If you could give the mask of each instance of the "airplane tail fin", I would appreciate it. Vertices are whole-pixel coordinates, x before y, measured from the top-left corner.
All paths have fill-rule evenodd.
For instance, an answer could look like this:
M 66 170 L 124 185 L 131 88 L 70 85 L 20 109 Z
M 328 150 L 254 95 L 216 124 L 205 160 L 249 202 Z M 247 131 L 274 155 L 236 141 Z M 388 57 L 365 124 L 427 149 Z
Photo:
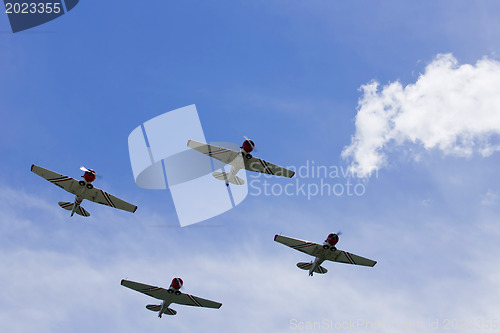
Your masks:
M 214 178 L 221 180 L 237 185 L 241 185 L 245 184 L 245 181 L 239 177 L 235 176 L 231 177 L 227 173 L 223 172 L 213 172 L 212 174 Z
M 299 262 L 298 264 L 297 262 L 297 267 L 304 270 L 308 270 L 312 267 L 313 263 L 311 262 L 308 263 L 304 262 Z M 323 266 L 318 266 L 314 271 L 314 272 L 319 274 L 323 274 L 327 273 L 328 270 L 327 269 L 322 267 Z
M 74 203 L 66 202 L 59 202 L 59 204 L 62 208 L 67 210 L 72 211 L 74 206 Z M 89 214 L 83 207 L 79 206 L 78 206 L 75 211 L 77 214 L 82 216 L 86 217 L 90 216 L 90 212 Z
M 154 305 L 150 304 L 145 307 L 150 311 L 159 312 L 161 308 L 161 305 Z M 177 312 L 174 310 L 167 307 L 163 312 L 164 314 L 171 315 L 176 315 Z

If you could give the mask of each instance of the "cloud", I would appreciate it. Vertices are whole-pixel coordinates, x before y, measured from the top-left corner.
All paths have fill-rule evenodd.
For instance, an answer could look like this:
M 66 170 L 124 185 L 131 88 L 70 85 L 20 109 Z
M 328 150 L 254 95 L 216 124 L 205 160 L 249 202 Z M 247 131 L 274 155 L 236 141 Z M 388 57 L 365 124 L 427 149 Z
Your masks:
M 499 196 L 496 192 L 489 190 L 482 196 L 480 203 L 484 206 L 493 206 L 497 204 L 499 200 Z
M 445 155 L 452 155 L 462 157 L 469 157 L 476 153 L 485 157 L 500 149 L 500 62 L 487 58 L 480 59 L 475 65 L 465 64 L 459 65 L 457 59 L 451 54 L 440 54 L 429 64 L 416 82 L 405 87 L 399 82 L 390 83 L 379 90 L 379 82 L 373 81 L 361 87 L 363 94 L 358 103 L 358 111 L 355 121 L 356 131 L 349 146 L 345 147 L 342 153 L 343 158 L 351 161 L 351 171 L 361 177 L 366 177 L 387 164 L 387 153 L 394 148 L 407 146 L 408 143 L 418 145 L 427 150 L 437 149 Z
M 327 325 L 356 321 L 393 323 L 422 322 L 442 316 L 494 318 L 499 287 L 498 229 L 496 216 L 488 226 L 493 232 L 483 233 L 479 227 L 471 231 L 469 225 L 459 224 L 450 229 L 450 224 L 433 217 L 419 228 L 387 224 L 387 216 L 367 217 L 368 222 L 342 239 L 342 248 L 377 259 L 379 263 L 373 269 L 325 262 L 328 274 L 311 277 L 295 267 L 296 262 L 310 260 L 306 255 L 273 242 L 271 230 L 259 227 L 259 233 L 239 233 L 218 238 L 223 228 L 204 229 L 152 228 L 146 226 L 161 220 L 143 212 L 132 222 L 130 216 L 108 209 L 87 219 L 70 218 L 51 198 L 40 197 L 12 188 L 0 186 L 0 246 L 0 283 L 3 289 L 0 299 L 0 330 L 7 332 L 101 332 L 108 331 L 135 332 L 139 331 L 158 332 L 224 331 L 251 332 L 259 331 L 288 332 L 298 325 L 326 320 Z M 185 292 L 222 302 L 222 308 L 217 310 L 171 305 L 179 313 L 175 316 L 159 319 L 144 307 L 159 301 L 120 286 L 120 279 L 125 278 L 167 288 L 173 276 L 183 277 Z M 312 225 L 303 223 L 308 214 L 311 220 L 320 220 L 320 213 L 300 213 L 304 208 L 288 209 L 288 215 L 278 211 L 274 204 L 262 202 L 259 210 L 241 219 L 253 220 L 266 214 L 265 225 L 272 224 L 272 216 L 281 216 L 290 227 L 290 236 L 301 237 Z M 475 246 L 463 246 L 463 235 L 467 235 L 467 242 Z M 416 232 L 430 236 L 423 241 Z M 43 209 L 42 216 L 33 213 Z M 323 240 L 303 236 L 312 241 Z

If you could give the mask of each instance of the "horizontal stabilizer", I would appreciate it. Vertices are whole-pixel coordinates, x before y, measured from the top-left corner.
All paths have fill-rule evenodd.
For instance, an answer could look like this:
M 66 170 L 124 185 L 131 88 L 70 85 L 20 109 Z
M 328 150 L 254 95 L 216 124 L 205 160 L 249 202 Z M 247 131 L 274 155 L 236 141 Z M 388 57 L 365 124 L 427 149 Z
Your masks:
M 157 312 L 161 309 L 161 305 L 156 305 L 148 304 L 150 305 L 146 305 L 146 308 L 149 310 Z
M 241 185 L 245 184 L 245 181 L 239 177 L 235 176 L 231 176 L 228 174 L 224 172 L 213 172 L 212 174 L 214 178 L 221 180 L 237 185 Z
M 309 263 L 303 262 L 299 262 L 298 264 L 297 262 L 297 267 L 304 270 L 309 270 L 311 268 L 312 264 L 310 261 Z
M 327 269 L 322 267 L 323 266 L 318 266 L 314 271 L 315 273 L 324 274 L 328 272 L 328 270 Z
M 304 270 L 308 270 L 312 267 L 313 263 L 311 262 L 308 263 L 304 262 L 299 262 L 298 264 L 297 262 L 297 267 Z M 319 266 L 313 271 L 316 273 L 323 274 L 327 273 L 328 270 L 327 269 L 322 267 L 323 266 Z
M 241 178 L 237 176 L 234 176 L 234 178 L 230 180 L 231 183 L 237 185 L 241 185 L 245 184 L 245 181 Z
M 74 204 L 75 203 L 65 202 L 59 202 L 58 204 L 64 209 L 71 211 L 73 210 Z M 77 214 L 82 216 L 86 217 L 90 216 L 90 212 L 89 214 L 83 207 L 79 206 L 78 206 L 75 211 Z
M 160 311 L 161 307 L 161 305 L 154 305 L 150 304 L 146 306 L 147 309 L 153 311 L 157 312 Z M 163 313 L 169 315 L 176 315 L 177 312 L 174 310 L 167 307 L 164 311 Z
M 226 180 L 228 177 L 227 173 L 223 172 L 213 172 L 212 174 L 214 178 L 221 180 Z

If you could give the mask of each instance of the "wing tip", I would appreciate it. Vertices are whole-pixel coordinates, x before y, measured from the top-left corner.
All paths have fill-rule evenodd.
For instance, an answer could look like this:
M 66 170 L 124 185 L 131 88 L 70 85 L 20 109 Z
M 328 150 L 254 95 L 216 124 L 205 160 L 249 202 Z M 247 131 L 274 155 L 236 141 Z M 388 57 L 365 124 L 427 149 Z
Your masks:
M 134 211 L 133 209 L 132 213 L 135 213 L 138 207 L 139 206 L 135 206 Z
M 222 303 L 219 303 L 219 307 L 218 305 L 217 309 L 220 309 L 222 305 Z
M 276 234 L 274 237 L 274 241 L 276 241 L 276 240 L 279 235 Z
M 33 164 L 32 163 L 30 170 L 31 171 L 33 171 L 33 169 L 35 165 Z
M 295 172 L 293 172 L 289 178 L 293 178 L 293 177 L 295 174 Z
M 189 147 L 191 140 L 190 138 L 187 142 L 187 147 Z
M 122 279 L 121 281 L 121 285 L 124 285 L 124 282 L 128 280 Z

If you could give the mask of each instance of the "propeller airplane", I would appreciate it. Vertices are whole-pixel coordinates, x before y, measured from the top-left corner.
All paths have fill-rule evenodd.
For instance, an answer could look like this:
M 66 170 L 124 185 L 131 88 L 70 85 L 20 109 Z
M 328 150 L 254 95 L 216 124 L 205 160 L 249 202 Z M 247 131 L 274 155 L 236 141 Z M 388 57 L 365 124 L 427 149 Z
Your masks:
M 80 170 L 84 171 L 83 179 L 78 181 L 72 178 L 32 164 L 31 171 L 52 183 L 75 195 L 75 199 L 73 203 L 69 202 L 59 202 L 59 204 L 63 209 L 70 210 L 72 216 L 76 213 L 79 215 L 86 217 L 91 216 L 81 205 L 82 201 L 85 199 L 104 205 L 134 213 L 138 207 L 131 204 L 93 186 L 93 182 L 96 178 L 96 173 L 93 169 L 88 169 L 82 166 Z
M 229 149 L 192 140 L 188 141 L 187 146 L 204 154 L 219 160 L 224 163 L 231 165 L 232 167 L 229 173 L 223 172 L 213 172 L 212 175 L 217 179 L 224 180 L 227 186 L 231 183 L 237 185 L 242 185 L 246 182 L 242 179 L 235 175 L 242 169 L 250 171 L 262 173 L 291 178 L 294 176 L 295 172 L 274 164 L 252 156 L 251 152 L 254 150 L 255 146 L 254 142 L 246 137 L 239 151 L 236 151 Z
M 279 235 L 275 235 L 274 240 L 291 248 L 306 253 L 316 258 L 309 263 L 305 262 L 301 262 L 297 263 L 297 267 L 304 270 L 308 270 L 311 277 L 313 273 L 324 274 L 328 271 L 320 265 L 326 260 L 349 264 L 373 267 L 378 262 L 345 251 L 339 250 L 335 246 L 339 240 L 339 236 L 340 232 L 329 234 L 327 238 L 322 245 L 315 243 L 302 240 Z
M 181 278 L 174 278 L 171 283 L 170 287 L 166 289 L 123 279 L 121 285 L 147 295 L 163 301 L 160 305 L 155 305 L 151 304 L 146 306 L 147 309 L 151 311 L 158 312 L 158 317 L 161 318 L 163 314 L 174 315 L 178 312 L 168 307 L 172 303 L 184 305 L 219 309 L 223 304 L 181 292 L 180 290 L 183 285 L 183 282 Z

